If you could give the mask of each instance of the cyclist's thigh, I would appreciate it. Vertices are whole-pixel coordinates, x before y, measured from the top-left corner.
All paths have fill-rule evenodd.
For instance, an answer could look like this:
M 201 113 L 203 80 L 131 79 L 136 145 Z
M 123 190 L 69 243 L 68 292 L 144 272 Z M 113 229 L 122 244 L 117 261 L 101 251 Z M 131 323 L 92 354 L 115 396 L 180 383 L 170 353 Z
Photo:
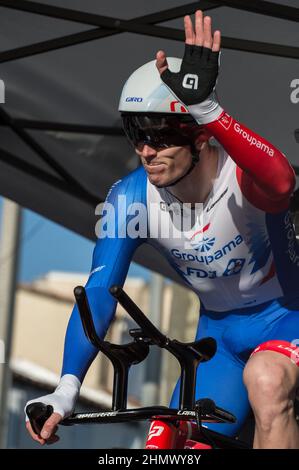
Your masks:
M 246 389 L 243 383 L 243 375 L 244 363 L 233 357 L 231 353 L 226 350 L 225 346 L 222 342 L 220 334 L 221 330 L 215 329 L 204 329 L 205 336 L 211 336 L 215 338 L 217 342 L 217 351 L 214 357 L 210 361 L 200 364 L 197 371 L 196 399 L 203 398 L 210 398 L 214 400 L 218 406 L 228 410 L 236 416 L 237 420 L 236 424 L 207 424 L 208 427 L 218 432 L 231 436 L 236 435 L 244 423 L 249 412 L 250 408 Z M 175 387 L 170 406 L 174 408 L 178 408 L 179 398 L 179 381 Z M 202 337 L 200 328 L 196 338 Z
M 247 352 L 248 354 L 248 359 L 252 351 L 262 344 L 273 340 L 277 341 L 281 340 L 299 345 L 299 298 L 280 305 L 279 302 L 274 308 L 266 309 L 255 315 L 253 321 L 249 318 L 243 328 L 246 332 L 243 336 L 246 339 L 247 351 L 243 351 L 243 356 L 244 360 Z M 240 356 L 242 356 L 242 351 L 240 351 Z M 234 352 L 238 355 L 238 350 Z
M 279 318 L 273 325 L 272 330 L 268 332 L 265 336 L 264 341 L 275 340 L 281 340 L 293 342 L 299 346 L 299 303 L 298 301 L 290 303 L 284 315 Z
M 280 353 L 286 355 L 291 358 L 293 362 L 299 366 L 297 359 L 298 352 L 293 356 L 294 352 L 288 348 L 289 342 L 291 348 L 293 344 L 298 350 L 299 342 L 299 305 L 297 310 L 293 309 L 287 310 L 274 322 L 272 324 L 272 328 L 268 330 L 265 334 L 260 337 L 256 343 L 255 348 L 262 344 L 271 350 L 271 341 L 276 342 L 275 346 L 279 345 L 279 348 L 275 347 L 275 351 L 279 354 Z M 299 385 L 299 368 L 297 367 L 298 387 Z

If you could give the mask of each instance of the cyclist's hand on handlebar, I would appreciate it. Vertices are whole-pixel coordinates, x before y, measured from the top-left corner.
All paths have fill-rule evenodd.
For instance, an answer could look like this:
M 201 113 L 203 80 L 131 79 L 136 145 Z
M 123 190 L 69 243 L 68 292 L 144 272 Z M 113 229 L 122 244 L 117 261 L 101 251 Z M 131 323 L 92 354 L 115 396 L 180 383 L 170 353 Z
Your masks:
M 60 439 L 56 434 L 58 424 L 67 416 L 68 416 L 72 413 L 74 406 L 74 401 L 63 395 L 56 389 L 54 393 L 31 400 L 27 402 L 24 410 L 26 418 L 26 427 L 31 437 L 42 445 L 46 443 L 51 444 L 56 442 Z M 37 416 L 35 410 L 38 410 L 42 407 Z M 34 410 L 30 412 L 30 404 Z
M 26 417 L 26 427 L 32 438 L 41 444 L 58 442 L 59 438 L 56 434 L 58 428 L 58 424 L 65 418 L 71 415 L 74 409 L 79 393 L 81 384 L 77 377 L 70 374 L 66 374 L 61 379 L 54 393 L 46 395 L 36 399 L 27 402 L 24 410 Z M 31 424 L 27 413 L 27 411 L 30 416 Z M 29 405 L 31 405 L 32 410 Z
M 31 437 L 42 445 L 47 444 L 52 444 L 56 443 L 59 439 L 59 437 L 56 433 L 58 429 L 58 424 L 63 420 L 62 416 L 58 413 L 53 412 L 47 420 L 44 425 L 42 429 L 40 434 L 36 434 L 32 428 L 30 421 L 26 421 L 26 427 Z

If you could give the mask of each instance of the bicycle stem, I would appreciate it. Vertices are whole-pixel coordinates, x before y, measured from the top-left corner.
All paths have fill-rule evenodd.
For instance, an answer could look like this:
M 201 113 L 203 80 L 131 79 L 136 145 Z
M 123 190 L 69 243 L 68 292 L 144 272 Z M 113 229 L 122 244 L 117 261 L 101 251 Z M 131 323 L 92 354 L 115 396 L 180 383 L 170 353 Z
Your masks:
M 199 363 L 210 358 L 215 353 L 210 346 L 209 352 L 205 355 L 194 347 L 195 343 L 187 344 L 181 343 L 176 340 L 172 340 L 167 337 L 158 330 L 144 314 L 128 295 L 124 291 L 121 287 L 113 285 L 109 290 L 127 312 L 135 321 L 146 335 L 158 346 L 168 350 L 179 361 L 181 369 L 181 379 L 180 388 L 179 409 L 194 409 L 195 401 L 196 370 Z

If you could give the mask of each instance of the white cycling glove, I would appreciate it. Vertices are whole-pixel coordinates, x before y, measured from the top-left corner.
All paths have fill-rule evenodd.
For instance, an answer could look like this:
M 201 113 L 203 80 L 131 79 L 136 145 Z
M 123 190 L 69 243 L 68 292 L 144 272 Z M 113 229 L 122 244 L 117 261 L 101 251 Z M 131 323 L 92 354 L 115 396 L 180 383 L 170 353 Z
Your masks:
M 53 393 L 31 400 L 27 402 L 24 409 L 26 418 L 26 421 L 29 421 L 28 417 L 26 413 L 26 407 L 32 403 L 41 402 L 46 405 L 51 405 L 53 408 L 53 412 L 58 413 L 62 416 L 63 419 L 71 415 L 75 407 L 76 402 L 79 395 L 81 384 L 77 377 L 70 374 L 66 374 L 61 378 L 57 387 Z

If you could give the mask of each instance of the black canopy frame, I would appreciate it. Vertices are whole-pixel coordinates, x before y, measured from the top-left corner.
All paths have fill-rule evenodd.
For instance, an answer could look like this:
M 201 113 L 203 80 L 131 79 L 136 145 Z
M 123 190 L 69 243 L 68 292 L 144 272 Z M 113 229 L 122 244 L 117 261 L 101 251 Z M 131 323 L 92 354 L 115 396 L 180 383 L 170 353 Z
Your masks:
M 267 1 L 249 0 L 203 0 L 194 2 L 181 6 L 126 20 L 64 8 L 27 0 L 0 0 L 0 7 L 11 9 L 87 25 L 93 27 L 85 31 L 0 52 L 0 63 L 6 63 L 39 54 L 44 54 L 48 52 L 126 32 L 176 41 L 181 41 L 185 38 L 183 30 L 161 26 L 160 23 L 179 18 L 185 15 L 194 13 L 198 8 L 206 10 L 224 7 L 229 7 L 244 11 L 295 22 L 299 22 L 299 8 L 288 6 Z M 71 195 L 75 196 L 93 207 L 101 201 L 92 194 L 65 168 L 30 134 L 29 130 L 58 131 L 79 134 L 90 134 L 108 136 L 123 136 L 123 130 L 117 126 L 101 126 L 74 124 L 63 122 L 53 122 L 16 118 L 8 113 L 2 104 L 0 108 L 0 125 L 7 127 L 23 142 L 45 163 L 53 170 L 57 176 L 53 176 L 31 164 L 27 163 L 16 155 L 0 147 L 0 160 L 22 172 L 38 177 L 41 182 L 45 182 Z M 222 37 L 222 48 L 258 54 L 295 59 L 299 59 L 299 47 L 227 37 Z M 299 167 L 294 166 L 295 172 L 299 176 Z M 298 139 L 298 129 L 294 135 Z

